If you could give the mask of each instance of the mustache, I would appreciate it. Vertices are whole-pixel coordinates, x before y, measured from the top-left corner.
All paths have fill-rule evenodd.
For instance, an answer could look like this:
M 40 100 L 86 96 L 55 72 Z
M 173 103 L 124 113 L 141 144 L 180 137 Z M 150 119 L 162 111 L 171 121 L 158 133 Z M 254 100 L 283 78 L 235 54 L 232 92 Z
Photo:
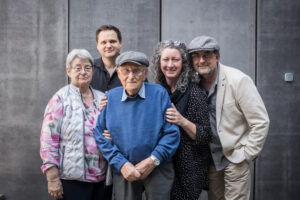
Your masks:
M 204 64 L 197 64 L 196 67 L 207 67 L 209 65 L 206 63 L 202 63 Z

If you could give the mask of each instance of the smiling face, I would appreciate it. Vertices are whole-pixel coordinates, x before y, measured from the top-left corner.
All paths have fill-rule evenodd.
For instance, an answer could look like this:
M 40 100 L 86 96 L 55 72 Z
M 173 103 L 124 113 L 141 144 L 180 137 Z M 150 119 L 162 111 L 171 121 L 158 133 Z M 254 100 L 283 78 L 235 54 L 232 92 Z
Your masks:
M 108 58 L 106 59 L 117 57 L 121 48 L 122 44 L 119 40 L 117 34 L 114 30 L 103 30 L 105 31 L 101 31 L 98 35 L 97 46 L 98 51 L 101 55 L 104 58 Z
M 161 53 L 160 64 L 161 70 L 167 80 L 177 80 L 179 77 L 182 70 L 182 58 L 179 50 L 178 50 L 174 48 L 164 48 Z
M 117 69 L 117 73 L 120 80 L 125 90 L 129 96 L 134 96 L 138 93 L 141 88 L 143 83 L 146 79 L 147 75 L 147 68 L 144 66 L 140 66 L 136 64 L 132 63 L 125 63 Z
M 191 54 L 192 59 L 194 68 L 200 75 L 205 76 L 211 76 L 217 73 L 217 67 L 219 59 L 219 55 L 211 51 L 196 51 Z
M 88 87 L 92 79 L 92 74 L 93 70 L 91 62 L 87 59 L 81 59 L 77 57 L 75 57 L 71 64 L 71 67 L 66 69 L 68 77 L 71 79 L 71 83 L 75 86 L 80 88 L 84 87 Z

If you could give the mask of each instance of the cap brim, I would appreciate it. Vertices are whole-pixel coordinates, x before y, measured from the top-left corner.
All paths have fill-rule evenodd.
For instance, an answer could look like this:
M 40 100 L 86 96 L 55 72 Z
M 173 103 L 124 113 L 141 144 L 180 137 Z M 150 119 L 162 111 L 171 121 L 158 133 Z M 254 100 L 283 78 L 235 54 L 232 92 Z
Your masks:
M 149 63 L 139 62 L 135 60 L 128 59 L 126 60 L 125 60 L 119 63 L 119 67 L 120 66 L 126 63 L 132 63 L 136 64 L 140 66 L 144 66 L 148 67 L 149 65 Z
M 196 49 L 192 49 L 188 50 L 188 53 L 192 53 L 198 51 L 214 51 L 218 49 L 212 48 L 198 48 Z

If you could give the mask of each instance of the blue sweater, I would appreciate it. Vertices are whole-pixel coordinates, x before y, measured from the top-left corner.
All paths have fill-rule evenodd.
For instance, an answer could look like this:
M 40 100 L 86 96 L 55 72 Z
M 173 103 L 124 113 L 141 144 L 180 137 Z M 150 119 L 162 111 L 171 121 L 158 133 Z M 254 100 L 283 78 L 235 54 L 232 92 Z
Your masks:
M 169 162 L 176 151 L 180 141 L 179 129 L 176 125 L 168 123 L 165 118 L 166 109 L 172 106 L 167 91 L 158 84 L 145 83 L 145 99 L 138 96 L 132 99 L 128 99 L 125 101 L 121 101 L 123 91 L 123 87 L 120 87 L 110 90 L 107 95 L 108 101 L 107 105 L 101 113 L 98 119 L 95 132 L 95 136 L 97 145 L 104 157 L 112 167 L 112 170 L 116 173 L 120 173 L 120 169 L 127 160 L 134 165 L 150 156 L 152 154 L 158 158 L 162 164 Z M 102 134 L 105 129 L 108 129 L 111 135 L 113 142 L 103 137 Z

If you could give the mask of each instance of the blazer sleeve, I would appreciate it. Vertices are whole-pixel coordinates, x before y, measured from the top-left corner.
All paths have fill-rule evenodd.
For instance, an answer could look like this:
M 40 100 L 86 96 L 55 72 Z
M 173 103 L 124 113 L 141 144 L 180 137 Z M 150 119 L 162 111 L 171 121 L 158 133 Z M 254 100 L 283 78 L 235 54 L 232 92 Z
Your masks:
M 239 105 L 249 126 L 249 133 L 246 141 L 245 148 L 245 156 L 247 161 L 251 161 L 255 159 L 262 149 L 264 143 L 268 132 L 269 126 L 269 119 L 268 114 L 262 99 L 255 85 L 252 80 L 249 76 L 244 76 L 240 81 L 237 87 L 236 97 Z

